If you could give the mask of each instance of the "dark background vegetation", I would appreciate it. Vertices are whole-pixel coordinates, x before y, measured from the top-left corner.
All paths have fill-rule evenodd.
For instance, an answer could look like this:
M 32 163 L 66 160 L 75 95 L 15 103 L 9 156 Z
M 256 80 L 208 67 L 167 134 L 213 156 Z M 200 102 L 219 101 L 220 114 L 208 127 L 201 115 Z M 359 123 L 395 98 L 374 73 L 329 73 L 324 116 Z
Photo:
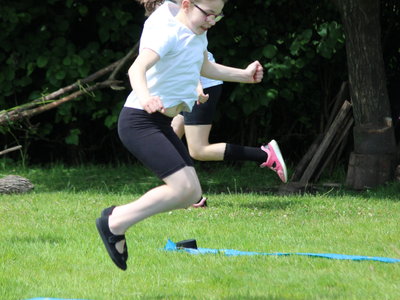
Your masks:
M 331 1 L 257 0 L 230 0 L 224 8 L 225 18 L 208 33 L 209 48 L 219 63 L 245 68 L 252 60 L 259 60 L 265 67 L 264 80 L 261 84 L 253 85 L 226 83 L 215 121 L 210 141 L 222 141 L 257 146 L 274 138 L 278 140 L 287 160 L 296 163 L 316 136 L 324 130 L 334 97 L 347 77 L 344 37 L 339 15 Z M 2 1 L 0 12 L 0 111 L 26 103 L 85 77 L 123 57 L 139 39 L 144 19 L 143 8 L 132 0 L 109 1 L 97 0 L 51 0 L 35 1 L 31 0 L 11 1 Z M 130 89 L 125 69 L 119 77 L 127 88 L 122 91 L 102 90 L 62 105 L 58 108 L 44 113 L 25 121 L 0 128 L 0 150 L 21 144 L 23 148 L 23 159 L 32 163 L 44 164 L 61 161 L 67 163 L 116 163 L 133 159 L 122 146 L 116 133 L 116 123 L 119 112 Z M 382 4 L 382 42 L 389 93 L 394 117 L 398 119 L 400 102 L 399 89 L 400 81 L 400 8 L 396 0 L 383 0 Z M 16 152 L 7 155 L 8 159 L 21 159 L 21 153 Z

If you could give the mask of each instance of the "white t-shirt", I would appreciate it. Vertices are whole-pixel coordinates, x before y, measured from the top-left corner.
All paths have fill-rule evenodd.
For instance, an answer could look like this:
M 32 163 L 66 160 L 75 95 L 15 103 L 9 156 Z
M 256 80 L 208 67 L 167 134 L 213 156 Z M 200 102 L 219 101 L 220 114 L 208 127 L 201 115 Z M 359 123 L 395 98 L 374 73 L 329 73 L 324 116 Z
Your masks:
M 147 85 L 151 95 L 160 97 L 165 108 L 172 107 L 185 102 L 184 111 L 190 111 L 198 97 L 196 89 L 200 76 L 200 72 L 204 57 L 204 52 L 207 48 L 207 38 L 205 33 L 198 35 L 194 33 L 187 27 L 174 18 L 179 11 L 179 7 L 174 3 L 167 1 L 158 8 L 145 22 L 140 42 L 139 52 L 145 49 L 150 49 L 156 52 L 160 56 L 160 60 L 151 68 L 146 73 Z M 128 97 L 125 103 L 125 107 L 129 107 L 143 109 L 134 89 Z
M 200 81 L 203 88 L 204 89 L 214 86 L 218 85 L 223 84 L 223 81 L 212 79 L 204 77 L 200 77 Z M 208 52 L 208 60 L 211 62 L 215 62 L 215 61 L 214 57 L 212 53 Z M 170 0 L 168 0 L 174 3 L 176 3 L 176 1 Z

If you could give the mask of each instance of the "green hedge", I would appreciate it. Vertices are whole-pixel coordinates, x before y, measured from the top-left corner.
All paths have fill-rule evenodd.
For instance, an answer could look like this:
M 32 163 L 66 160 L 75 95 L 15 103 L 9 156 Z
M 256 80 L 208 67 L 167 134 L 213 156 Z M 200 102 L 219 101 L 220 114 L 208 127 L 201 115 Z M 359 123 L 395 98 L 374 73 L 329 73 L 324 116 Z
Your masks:
M 284 148 L 294 150 L 287 155 L 296 158 L 304 148 L 323 127 L 332 100 L 346 76 L 344 38 L 339 16 L 330 1 L 256 0 L 251 1 L 238 0 L 228 2 L 224 9 L 226 17 L 208 33 L 210 51 L 214 53 L 218 62 L 243 68 L 253 60 L 258 60 L 265 66 L 265 79 L 260 85 L 226 84 L 214 127 L 213 139 L 256 145 L 268 138 L 278 138 L 283 144 Z M 113 2 L 98 0 L 73 1 L 43 0 L 2 1 L 0 13 L 0 108 L 5 109 L 20 105 L 72 83 L 123 57 L 139 39 L 144 18 L 143 9 L 132 0 L 124 0 Z M 27 123 L 16 124 L 9 128 L 2 128 L 1 145 L 10 146 L 18 142 L 24 144 L 28 156 L 32 161 L 65 160 L 109 160 L 113 157 L 124 157 L 115 130 L 118 113 L 129 90 L 129 84 L 124 72 L 121 77 L 127 87 L 125 91 L 102 90 L 62 105 L 55 110 L 33 118 Z M 398 9 L 393 2 L 386 1 L 387 8 L 383 11 L 387 17 L 384 26 L 392 26 L 398 18 Z M 398 71 L 398 52 L 392 51 L 389 60 L 391 75 Z M 393 33 L 399 33 L 398 20 Z

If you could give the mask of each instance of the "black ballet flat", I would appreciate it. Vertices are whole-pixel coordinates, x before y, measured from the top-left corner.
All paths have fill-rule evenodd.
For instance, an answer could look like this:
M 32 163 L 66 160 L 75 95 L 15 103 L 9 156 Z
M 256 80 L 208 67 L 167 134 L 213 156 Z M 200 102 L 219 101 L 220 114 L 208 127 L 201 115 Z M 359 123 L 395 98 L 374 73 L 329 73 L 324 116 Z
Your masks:
M 96 219 L 96 226 L 100 236 L 101 236 L 103 242 L 110 257 L 117 267 L 123 270 L 127 270 L 127 266 L 126 262 L 128 258 L 128 254 L 126 244 L 126 240 L 125 242 L 124 253 L 119 253 L 115 247 L 116 243 L 121 242 L 119 241 L 125 240 L 125 235 L 115 235 L 110 232 L 108 218 L 109 220 L 109 215 L 105 216 Z

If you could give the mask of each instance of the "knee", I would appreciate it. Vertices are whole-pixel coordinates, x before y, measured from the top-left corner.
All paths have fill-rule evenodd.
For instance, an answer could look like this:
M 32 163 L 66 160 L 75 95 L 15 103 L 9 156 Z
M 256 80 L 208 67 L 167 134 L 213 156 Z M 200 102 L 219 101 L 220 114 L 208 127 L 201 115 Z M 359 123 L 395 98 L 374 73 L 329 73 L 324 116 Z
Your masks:
M 185 208 L 190 206 L 198 201 L 202 195 L 202 190 L 200 184 L 197 182 L 188 180 L 188 181 L 181 185 L 179 191 L 181 206 Z
M 200 198 L 202 194 L 202 190 L 200 185 L 197 181 L 196 183 L 193 182 L 188 185 L 186 189 L 186 195 L 185 199 L 186 205 L 185 207 L 187 207 L 197 202 Z
M 189 148 L 189 153 L 192 158 L 196 160 L 201 161 L 207 160 L 206 152 L 205 152 L 203 148 L 199 147 L 197 148 Z

